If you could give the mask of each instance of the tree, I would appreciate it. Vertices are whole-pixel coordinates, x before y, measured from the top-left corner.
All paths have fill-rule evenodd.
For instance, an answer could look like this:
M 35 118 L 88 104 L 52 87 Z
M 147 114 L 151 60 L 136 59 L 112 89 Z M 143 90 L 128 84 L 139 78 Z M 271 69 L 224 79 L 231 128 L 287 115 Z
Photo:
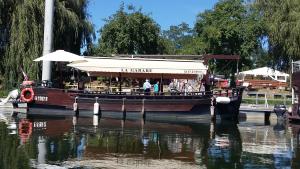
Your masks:
M 44 14 L 44 0 L 31 0 L 29 1 L 21 1 L 15 4 L 15 8 L 12 12 L 9 40 L 9 44 L 5 53 L 4 68 L 5 72 L 4 72 L 6 80 L 6 87 L 16 86 L 23 78 L 19 68 L 23 68 L 25 72 L 27 72 L 30 78 L 34 80 L 39 79 L 40 73 L 40 68 L 39 64 L 33 62 L 34 59 L 42 55 Z M 58 0 L 55 1 L 54 42 L 54 49 L 62 49 L 76 53 L 80 53 L 80 50 L 83 44 L 89 44 L 92 42 L 93 34 L 93 28 L 91 23 L 87 19 L 86 9 L 88 1 L 86 0 Z
M 203 54 L 204 45 L 201 40 L 201 39 L 197 37 L 195 32 L 194 29 L 190 28 L 188 24 L 184 22 L 176 26 L 170 26 L 170 29 L 168 30 L 163 31 L 162 36 L 168 43 L 166 47 L 168 50 L 167 49 L 168 54 Z
M 10 31 L 11 22 L 12 12 L 14 8 L 15 4 L 15 0 L 0 0 L 0 89 L 2 83 L 4 71 L 4 62 L 3 62 L 6 49 L 8 44 Z
M 290 60 L 293 59 L 300 60 L 300 5 L 299 0 L 256 0 L 256 6 L 260 11 L 263 17 L 263 20 L 266 24 L 267 34 L 269 45 L 269 53 L 274 66 L 284 69 L 288 69 L 290 66 Z
M 223 0 L 218 2 L 212 10 L 208 10 L 198 15 L 196 24 L 195 28 L 197 33 L 199 37 L 206 45 L 205 53 L 216 54 L 237 54 L 241 56 L 241 65 L 244 67 L 251 67 L 252 63 L 251 59 L 251 55 L 260 49 L 261 49 L 261 40 L 264 30 L 264 25 L 258 12 L 253 8 L 251 3 L 246 3 L 242 0 Z M 226 74 L 235 72 L 236 68 L 236 63 L 230 63 L 227 61 L 221 60 L 216 62 L 218 69 Z
M 99 31 L 101 36 L 99 40 L 97 50 L 96 48 L 95 54 L 101 55 L 102 54 L 155 54 L 162 53 L 164 49 L 162 40 L 159 35 L 160 29 L 157 23 L 150 17 L 142 13 L 141 10 L 136 11 L 132 6 L 129 7 L 127 13 L 124 9 L 124 4 L 122 4 L 119 10 L 114 14 L 106 20 L 106 24 Z

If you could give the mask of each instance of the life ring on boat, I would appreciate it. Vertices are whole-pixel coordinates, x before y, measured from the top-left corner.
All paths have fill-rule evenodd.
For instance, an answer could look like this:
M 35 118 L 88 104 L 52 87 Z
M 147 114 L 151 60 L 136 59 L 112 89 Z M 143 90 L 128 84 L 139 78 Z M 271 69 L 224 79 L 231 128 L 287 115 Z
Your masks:
M 28 103 L 32 102 L 34 98 L 34 92 L 32 88 L 24 88 L 21 92 L 21 97 L 20 97 L 22 101 L 24 101 Z

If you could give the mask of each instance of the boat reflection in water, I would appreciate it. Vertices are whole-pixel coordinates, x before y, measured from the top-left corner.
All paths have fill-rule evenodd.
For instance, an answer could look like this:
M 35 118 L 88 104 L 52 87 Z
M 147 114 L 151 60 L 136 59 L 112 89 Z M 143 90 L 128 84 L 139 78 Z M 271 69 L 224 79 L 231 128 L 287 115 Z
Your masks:
M 159 168 L 253 168 L 299 168 L 300 148 L 300 134 L 299 136 L 300 125 L 291 125 L 287 127 L 283 123 L 267 126 L 251 125 L 246 122 L 235 124 L 229 122 L 209 123 L 167 123 L 139 120 L 129 120 L 106 118 L 101 118 L 95 115 L 93 118 L 75 117 L 61 117 L 53 118 L 33 117 L 23 118 L 17 117 L 0 121 L 0 143 L 1 148 L 0 159 L 0 166 L 6 168 L 50 168 L 54 167 L 75 168 Z M 16 134 L 9 134 L 12 129 L 6 127 L 14 121 L 17 126 Z

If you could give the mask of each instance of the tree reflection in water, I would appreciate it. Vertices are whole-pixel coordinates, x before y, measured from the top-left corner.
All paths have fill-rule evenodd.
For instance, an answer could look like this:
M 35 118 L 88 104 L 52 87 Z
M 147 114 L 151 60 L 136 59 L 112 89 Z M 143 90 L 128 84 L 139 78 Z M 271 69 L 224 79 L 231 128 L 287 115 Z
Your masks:
M 25 169 L 30 168 L 28 148 L 27 150 L 26 145 L 20 145 L 20 140 L 17 134 L 9 134 L 9 131 L 6 124 L 2 122 L 0 122 L 0 168 L 3 169 Z
M 94 118 L 81 118 L 77 119 L 66 117 L 61 119 L 31 119 L 30 121 L 33 125 L 32 134 L 28 137 L 21 136 L 21 138 L 27 138 L 22 142 L 17 135 L 10 135 L 6 123 L 0 123 L 0 169 L 21 168 L 31 168 L 29 161 L 31 161 L 35 164 L 39 162 L 41 147 L 38 146 L 40 141 L 44 139 L 44 158 L 45 163 L 52 165 L 75 168 L 78 167 L 103 167 L 118 168 L 118 166 L 132 166 L 153 168 L 162 166 L 180 168 L 187 166 L 191 168 L 206 168 L 217 169 L 222 168 L 226 169 L 239 168 L 299 168 L 300 148 L 299 135 L 300 125 L 290 125 L 289 130 L 282 122 L 272 126 L 260 126 L 241 124 L 236 124 L 227 122 L 200 124 L 167 123 L 131 121 L 129 120 L 123 121 L 119 119 L 102 119 L 98 121 L 97 125 L 93 125 Z M 21 135 L 20 131 L 17 134 Z M 115 166 L 108 166 L 114 164 Z

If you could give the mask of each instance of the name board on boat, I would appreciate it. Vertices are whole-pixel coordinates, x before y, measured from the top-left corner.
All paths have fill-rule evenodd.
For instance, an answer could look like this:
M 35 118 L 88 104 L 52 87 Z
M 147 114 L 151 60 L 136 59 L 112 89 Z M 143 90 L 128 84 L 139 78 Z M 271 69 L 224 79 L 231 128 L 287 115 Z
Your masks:
M 187 74 L 201 74 L 204 72 L 200 70 L 184 70 L 184 73 Z
M 48 101 L 48 96 L 35 96 L 34 99 L 35 101 L 46 102 Z
M 136 73 L 151 73 L 152 71 L 152 69 L 146 68 L 121 68 L 121 72 Z

